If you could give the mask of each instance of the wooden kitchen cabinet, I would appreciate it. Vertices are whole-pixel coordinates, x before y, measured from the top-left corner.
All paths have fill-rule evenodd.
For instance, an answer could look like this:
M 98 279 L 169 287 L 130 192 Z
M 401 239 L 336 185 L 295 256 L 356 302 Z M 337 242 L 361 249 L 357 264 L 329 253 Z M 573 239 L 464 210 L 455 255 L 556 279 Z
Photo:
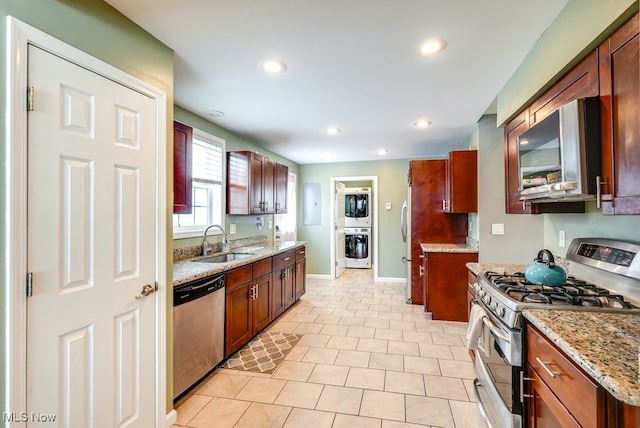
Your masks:
M 477 212 L 477 196 L 478 192 L 477 183 L 478 178 L 477 161 L 477 150 L 460 150 L 449 152 L 446 162 L 445 191 L 445 198 L 443 201 L 443 211 L 447 213 L 462 213 Z
M 468 322 L 468 271 L 465 263 L 478 261 L 478 253 L 428 252 L 423 252 L 422 257 L 421 273 L 425 298 L 424 305 L 425 312 L 431 313 L 433 320 L 461 321 Z
M 598 47 L 599 61 L 600 89 L 602 120 L 602 214 L 640 214 L 640 59 L 639 19 L 637 14 Z
M 569 71 L 565 75 L 505 126 L 505 209 L 507 214 L 575 213 L 585 213 L 585 205 L 584 201 L 572 202 L 534 203 L 521 201 L 518 196 L 519 186 L 519 165 L 517 139 L 522 133 L 563 105 L 575 99 L 595 96 L 599 95 L 598 66 L 598 55 L 594 50 Z
M 290 306 L 295 302 L 295 271 L 296 251 L 292 250 L 277 255 L 273 257 L 272 288 L 272 303 L 271 316 L 274 319 L 285 311 Z
M 606 394 L 603 388 L 594 381 L 570 360 L 538 330 L 531 325 L 527 323 L 526 336 L 527 381 L 528 399 L 527 406 L 527 419 L 529 427 L 591 427 L 598 428 L 606 426 Z
M 193 131 L 191 127 L 174 121 L 173 172 L 173 214 L 190 214 L 192 210 L 192 147 Z
M 271 159 L 250 151 L 235 151 L 227 153 L 227 214 L 251 214 L 286 213 L 286 200 L 288 180 L 288 167 L 277 163 Z
M 225 358 L 231 355 L 251 340 L 254 336 L 271 322 L 271 257 L 246 266 L 227 271 L 225 326 Z
M 296 250 L 295 273 L 295 286 L 294 284 L 295 291 L 295 301 L 299 300 L 302 295 L 306 292 L 306 250 L 304 246 Z
M 424 304 L 424 293 L 420 269 L 421 243 L 454 243 L 461 244 L 466 242 L 468 222 L 466 213 L 445 213 L 442 208 L 442 201 L 445 197 L 445 182 L 446 160 L 411 160 L 409 170 L 408 179 L 411 190 L 410 204 L 411 214 L 411 220 L 408 232 L 411 237 L 410 259 L 412 260 L 410 277 L 411 291 L 411 300 L 413 304 Z

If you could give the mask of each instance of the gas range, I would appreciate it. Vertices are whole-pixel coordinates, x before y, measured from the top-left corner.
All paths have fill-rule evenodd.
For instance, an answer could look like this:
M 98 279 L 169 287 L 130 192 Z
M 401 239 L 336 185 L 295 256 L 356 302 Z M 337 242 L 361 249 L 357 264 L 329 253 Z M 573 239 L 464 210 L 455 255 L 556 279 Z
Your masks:
M 509 328 L 521 328 L 521 311 L 528 308 L 545 309 L 562 309 L 600 311 L 640 311 L 640 246 L 624 242 L 592 238 L 580 238 L 573 241 L 567 252 L 568 263 L 580 273 L 583 277 L 569 276 L 565 284 L 553 287 L 529 283 L 522 272 L 506 273 L 488 271 L 482 273 L 474 287 L 477 299 L 489 311 Z

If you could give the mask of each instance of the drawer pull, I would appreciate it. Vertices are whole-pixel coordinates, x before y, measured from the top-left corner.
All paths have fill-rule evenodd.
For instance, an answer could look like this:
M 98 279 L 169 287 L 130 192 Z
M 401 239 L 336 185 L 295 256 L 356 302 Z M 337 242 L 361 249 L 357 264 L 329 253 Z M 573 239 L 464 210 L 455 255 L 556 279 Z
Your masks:
M 539 357 L 536 357 L 536 360 L 541 366 L 552 378 L 557 378 L 555 377 L 560 376 L 560 373 L 553 372 L 553 371 L 546 365 L 550 363 L 546 363 L 542 361 L 541 361 Z

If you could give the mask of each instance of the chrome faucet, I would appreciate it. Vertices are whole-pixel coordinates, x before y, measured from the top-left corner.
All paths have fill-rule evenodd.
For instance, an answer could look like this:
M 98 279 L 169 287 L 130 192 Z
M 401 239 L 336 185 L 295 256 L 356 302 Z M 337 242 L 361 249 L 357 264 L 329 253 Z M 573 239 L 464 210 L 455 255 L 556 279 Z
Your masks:
M 221 231 L 223 235 L 222 242 L 222 252 L 229 252 L 230 246 L 224 229 L 220 225 L 214 224 L 208 226 L 205 230 L 203 235 L 202 248 L 202 255 L 206 257 L 211 249 L 211 244 L 207 242 L 206 238 L 207 236 L 207 232 L 212 228 L 217 228 Z

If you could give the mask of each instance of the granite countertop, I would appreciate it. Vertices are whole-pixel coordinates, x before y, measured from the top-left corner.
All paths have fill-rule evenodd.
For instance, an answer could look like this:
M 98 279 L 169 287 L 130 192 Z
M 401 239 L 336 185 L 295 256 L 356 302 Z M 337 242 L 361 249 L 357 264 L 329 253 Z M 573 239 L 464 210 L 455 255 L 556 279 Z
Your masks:
M 515 264 L 485 263 L 468 262 L 466 265 L 467 269 L 477 276 L 482 272 L 491 271 L 499 273 L 503 273 L 512 274 L 518 272 L 524 272 L 527 266 L 526 264 Z
M 527 309 L 523 311 L 525 317 L 554 343 L 572 360 L 617 399 L 632 406 L 640 406 L 640 314 L 613 312 L 602 312 L 559 310 Z
M 249 264 L 268 257 L 306 245 L 305 241 L 283 241 L 276 244 L 272 243 L 247 246 L 232 249 L 231 252 L 240 253 L 250 253 L 254 255 L 243 259 L 222 263 L 216 263 L 198 262 L 197 259 L 201 257 L 191 258 L 174 262 L 173 267 L 173 286 L 181 285 L 187 282 L 226 271 Z
M 478 253 L 478 247 L 470 246 L 466 244 L 435 243 L 431 243 L 427 244 L 423 243 L 420 245 L 422 252 L 435 252 L 458 253 Z

